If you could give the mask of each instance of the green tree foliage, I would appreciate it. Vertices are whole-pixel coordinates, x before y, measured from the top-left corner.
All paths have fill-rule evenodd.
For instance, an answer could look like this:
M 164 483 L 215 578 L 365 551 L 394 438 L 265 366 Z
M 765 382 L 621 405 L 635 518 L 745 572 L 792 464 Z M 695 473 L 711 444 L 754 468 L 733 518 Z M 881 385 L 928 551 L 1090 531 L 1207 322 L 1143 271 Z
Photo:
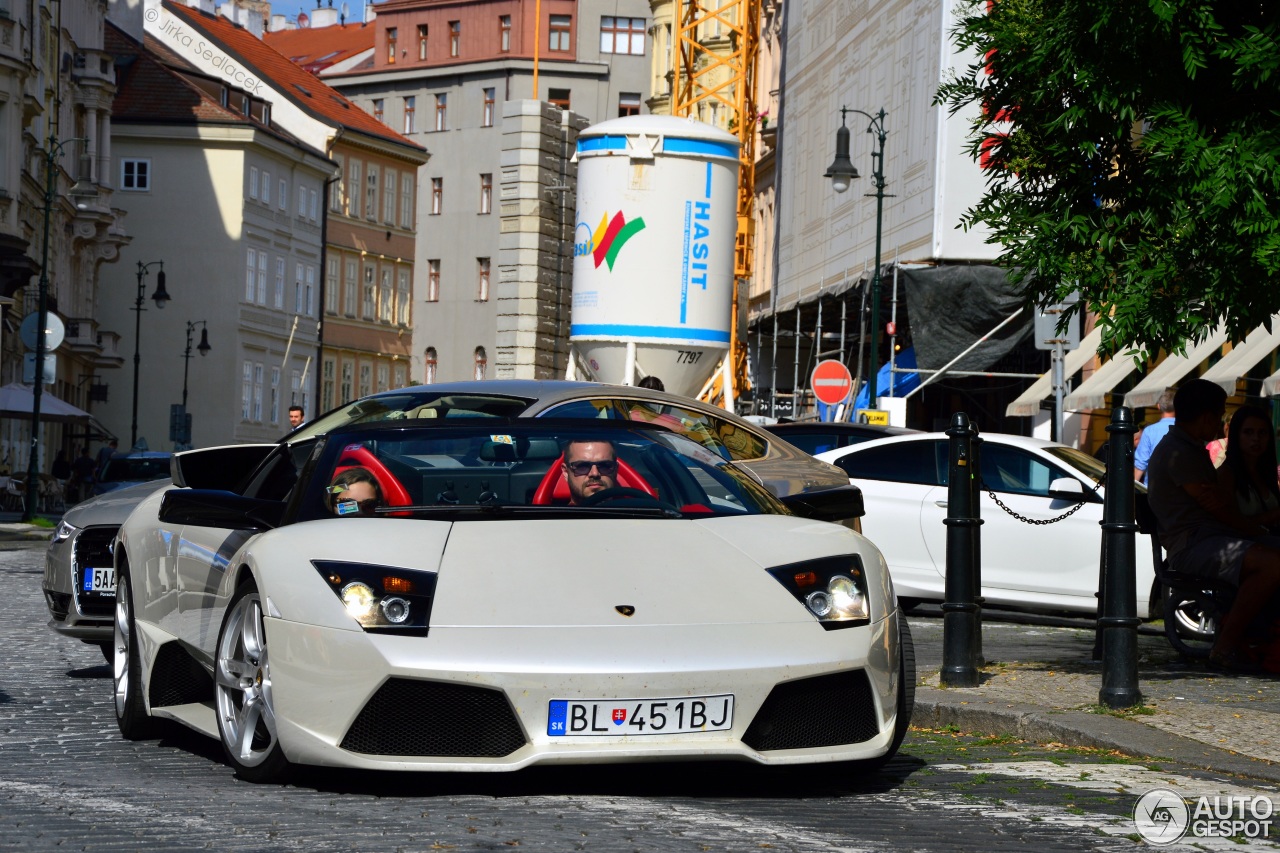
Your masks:
M 1267 0 L 961 0 L 960 20 L 952 35 L 958 49 L 983 58 L 943 84 L 936 99 L 954 112 L 972 103 L 981 107 L 968 144 L 971 156 L 989 160 L 987 191 L 962 220 L 965 228 L 984 223 L 1025 294 L 1038 304 L 1054 303 L 1078 285 L 1088 309 L 1102 314 L 1106 348 L 1177 351 L 1223 322 L 1236 340 L 1280 311 L 1280 21 L 1280 2 Z

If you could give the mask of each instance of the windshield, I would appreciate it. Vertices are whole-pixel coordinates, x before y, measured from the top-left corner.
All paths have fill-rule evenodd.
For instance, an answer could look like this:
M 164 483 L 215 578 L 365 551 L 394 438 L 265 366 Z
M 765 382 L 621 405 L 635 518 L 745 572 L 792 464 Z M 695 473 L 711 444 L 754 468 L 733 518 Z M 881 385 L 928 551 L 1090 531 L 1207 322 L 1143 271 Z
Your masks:
M 100 478 L 102 482 L 146 481 L 166 478 L 170 476 L 170 459 L 166 457 L 135 457 L 129 458 L 117 457 L 109 460 L 105 466 Z
M 307 476 L 299 520 L 352 515 L 390 519 L 408 517 L 489 517 L 514 514 L 522 517 L 635 515 L 673 519 L 758 514 L 790 514 L 788 509 L 745 474 L 695 442 L 660 429 L 623 423 L 588 424 L 580 421 L 502 420 L 490 423 L 463 419 L 427 424 L 378 424 L 365 428 L 348 428 L 329 434 Z
M 532 405 L 534 399 L 477 393 L 417 392 L 419 393 L 386 394 L 365 398 L 338 408 L 303 426 L 288 437 L 289 443 L 315 437 L 349 425 L 371 423 L 386 420 L 468 418 L 516 418 Z

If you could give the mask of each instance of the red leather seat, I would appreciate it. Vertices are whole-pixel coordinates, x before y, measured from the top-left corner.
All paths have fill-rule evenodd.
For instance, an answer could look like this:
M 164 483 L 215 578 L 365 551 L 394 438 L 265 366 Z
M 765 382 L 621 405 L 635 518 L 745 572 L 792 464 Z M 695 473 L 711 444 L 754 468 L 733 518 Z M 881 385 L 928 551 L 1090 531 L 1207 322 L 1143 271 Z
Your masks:
M 344 448 L 333 473 L 333 477 L 353 467 L 362 467 L 370 471 L 379 482 L 384 506 L 410 506 L 413 502 L 409 493 L 398 479 L 366 446 L 354 444 Z
M 535 491 L 532 501 L 532 505 L 548 505 L 565 504 L 569 502 L 570 494 L 563 468 L 563 454 L 554 461 Z M 622 459 L 618 459 L 618 467 L 617 486 L 642 490 L 651 497 L 658 498 L 658 493 L 634 468 Z

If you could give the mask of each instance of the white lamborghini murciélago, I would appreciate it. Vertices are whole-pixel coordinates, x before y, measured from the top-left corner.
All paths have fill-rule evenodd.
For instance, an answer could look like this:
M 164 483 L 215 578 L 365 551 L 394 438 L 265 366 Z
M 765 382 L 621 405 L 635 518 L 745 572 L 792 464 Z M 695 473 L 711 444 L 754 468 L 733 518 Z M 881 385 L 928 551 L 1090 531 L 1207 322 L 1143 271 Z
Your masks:
M 146 738 L 164 717 L 219 739 L 236 773 L 254 782 L 284 778 L 297 764 L 395 770 L 513 770 L 537 763 L 733 759 L 769 764 L 845 762 L 873 769 L 895 754 L 910 721 L 915 673 L 911 640 L 879 550 L 846 526 L 813 519 L 857 515 L 861 495 L 851 487 L 779 500 L 736 467 L 691 439 L 650 425 L 615 421 L 486 418 L 459 420 L 391 420 L 349 426 L 294 444 L 197 450 L 176 457 L 175 485 L 143 500 L 121 528 L 114 550 L 117 589 L 113 639 L 115 710 L 124 737 Z M 585 446 L 604 461 L 584 465 L 573 455 Z M 803 518 L 786 500 L 805 502 Z

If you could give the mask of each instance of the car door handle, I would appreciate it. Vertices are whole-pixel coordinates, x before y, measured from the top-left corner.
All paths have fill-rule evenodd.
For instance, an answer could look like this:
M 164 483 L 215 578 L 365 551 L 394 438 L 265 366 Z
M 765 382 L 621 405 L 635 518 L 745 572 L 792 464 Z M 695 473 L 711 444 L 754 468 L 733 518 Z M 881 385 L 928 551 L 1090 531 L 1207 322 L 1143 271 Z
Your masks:
M 948 508 L 948 501 L 944 500 L 935 500 L 935 505 L 940 508 Z

